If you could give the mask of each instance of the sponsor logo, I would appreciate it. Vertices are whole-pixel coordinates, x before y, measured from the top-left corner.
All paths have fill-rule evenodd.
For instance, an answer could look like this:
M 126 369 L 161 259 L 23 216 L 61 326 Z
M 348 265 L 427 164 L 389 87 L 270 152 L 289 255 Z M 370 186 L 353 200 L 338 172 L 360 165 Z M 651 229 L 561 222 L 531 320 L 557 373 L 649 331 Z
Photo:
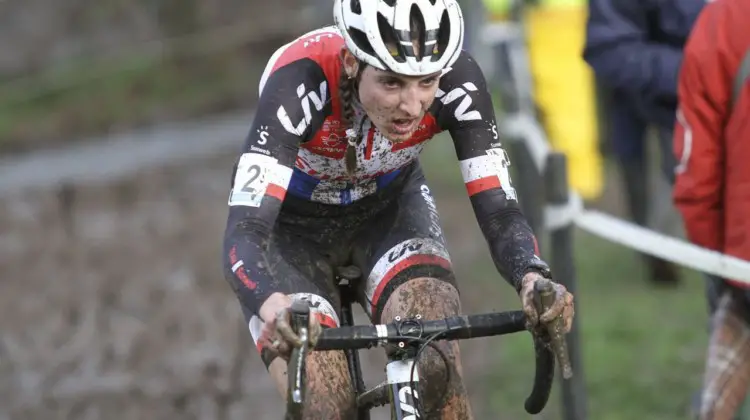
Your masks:
M 424 244 L 420 242 L 407 242 L 395 248 L 389 252 L 388 257 L 388 262 L 393 263 L 405 255 L 408 251 L 410 254 L 415 253 L 421 249 Z
M 291 120 L 289 115 L 284 106 L 280 106 L 277 111 L 277 117 L 286 131 L 292 134 L 301 135 L 307 128 L 312 120 L 311 102 L 316 111 L 322 111 L 327 99 L 327 82 L 323 80 L 320 84 L 317 91 L 314 90 L 307 92 L 304 82 L 297 87 L 297 95 L 301 101 L 300 103 L 303 110 L 304 116 L 300 121 L 295 124 Z
M 476 91 L 479 89 L 471 82 L 466 82 L 461 86 L 455 88 L 448 93 L 443 92 L 442 90 L 438 89 L 436 96 L 445 106 L 460 99 L 461 100 L 454 112 L 455 118 L 459 121 L 479 120 L 482 118 L 480 113 L 476 110 L 469 110 L 473 103 L 472 98 L 468 95 L 467 91 Z
M 338 143 L 340 142 L 340 138 L 337 133 L 332 133 L 328 136 L 324 136 L 320 139 L 325 147 L 332 147 Z
M 260 139 L 256 142 L 260 145 L 266 145 L 269 134 L 268 131 L 268 126 L 260 126 L 256 131 L 258 132 Z
M 326 38 L 332 38 L 334 37 L 334 33 L 324 33 L 318 34 L 314 36 L 309 37 L 304 40 L 303 47 L 306 48 L 321 41 L 321 39 Z
M 429 188 L 425 185 L 421 185 L 420 190 L 422 195 L 425 200 L 429 210 L 430 219 L 431 223 L 430 228 L 430 233 L 436 238 L 442 238 L 442 230 L 440 226 L 439 220 L 439 216 L 436 205 L 434 199 L 431 195 Z
M 270 156 L 270 152 L 268 150 L 257 147 L 253 145 L 251 145 L 250 148 L 251 151 L 257 152 Z
M 415 255 L 430 255 L 445 260 L 446 263 L 450 264 L 450 258 L 444 245 L 440 240 L 432 238 L 413 238 L 404 241 L 394 246 L 379 259 L 371 271 L 368 277 L 365 288 L 365 296 L 370 303 L 375 299 L 375 294 L 380 284 L 384 279 L 386 275 L 392 269 L 403 261 Z M 371 309 L 369 305 L 366 308 L 369 314 Z

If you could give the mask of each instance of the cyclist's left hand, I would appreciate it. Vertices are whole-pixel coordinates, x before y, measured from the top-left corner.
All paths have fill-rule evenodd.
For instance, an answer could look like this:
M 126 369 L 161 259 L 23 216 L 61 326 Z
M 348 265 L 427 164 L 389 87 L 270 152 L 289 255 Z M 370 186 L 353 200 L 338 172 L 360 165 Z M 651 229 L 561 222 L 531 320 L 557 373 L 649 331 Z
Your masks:
M 534 285 L 536 281 L 544 278 L 540 273 L 534 272 L 529 272 L 522 278 L 522 287 L 520 293 L 522 303 L 522 307 L 527 319 L 527 328 L 532 329 L 537 326 L 540 322 L 546 324 L 562 315 L 564 322 L 565 333 L 569 332 L 572 326 L 572 322 L 574 315 L 574 297 L 563 285 L 552 282 L 556 294 L 555 301 L 551 307 L 544 313 L 538 314 L 535 304 L 534 297 Z

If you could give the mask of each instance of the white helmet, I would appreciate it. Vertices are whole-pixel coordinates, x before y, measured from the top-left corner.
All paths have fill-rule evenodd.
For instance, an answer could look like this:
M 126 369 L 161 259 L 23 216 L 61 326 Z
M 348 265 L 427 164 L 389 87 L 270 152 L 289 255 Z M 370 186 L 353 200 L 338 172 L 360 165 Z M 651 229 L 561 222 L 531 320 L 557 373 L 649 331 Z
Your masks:
M 334 19 L 345 40 L 347 48 L 359 59 L 377 68 L 408 76 L 422 76 L 438 72 L 453 64 L 461 52 L 464 34 L 464 25 L 461 10 L 456 0 L 335 0 L 334 9 Z M 397 42 L 397 51 L 392 53 L 386 46 L 385 39 Z M 414 50 L 412 39 L 416 35 L 419 42 L 419 51 Z

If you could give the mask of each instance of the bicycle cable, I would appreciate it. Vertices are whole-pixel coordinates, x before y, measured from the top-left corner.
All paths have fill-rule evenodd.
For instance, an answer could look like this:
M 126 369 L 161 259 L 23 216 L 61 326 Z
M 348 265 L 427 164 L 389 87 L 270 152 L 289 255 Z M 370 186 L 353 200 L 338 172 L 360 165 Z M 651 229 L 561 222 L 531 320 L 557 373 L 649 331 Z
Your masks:
M 445 333 L 439 332 L 425 338 L 407 337 L 403 337 L 420 343 L 416 353 L 410 374 L 410 385 L 415 393 L 417 389 L 417 382 L 413 380 L 420 357 L 426 348 L 431 347 L 436 351 L 442 360 L 446 368 L 445 381 L 446 385 L 439 399 L 434 400 L 438 402 L 438 408 L 429 412 L 425 409 L 421 398 L 415 398 L 415 409 L 421 418 L 426 418 L 428 414 L 433 414 L 433 411 L 438 411 L 440 402 L 443 401 L 448 392 L 451 378 L 451 366 L 447 356 L 443 350 L 438 347 L 434 341 Z

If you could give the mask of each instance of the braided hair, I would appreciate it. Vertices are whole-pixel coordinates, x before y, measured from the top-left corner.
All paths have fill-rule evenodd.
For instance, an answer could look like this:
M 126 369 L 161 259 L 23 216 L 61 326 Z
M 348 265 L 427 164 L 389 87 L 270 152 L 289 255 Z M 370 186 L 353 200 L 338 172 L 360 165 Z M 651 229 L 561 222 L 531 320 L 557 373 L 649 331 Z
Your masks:
M 353 177 L 357 167 L 357 163 L 356 148 L 361 140 L 361 134 L 353 126 L 355 117 L 354 102 L 355 96 L 358 92 L 358 79 L 365 67 L 365 63 L 360 63 L 355 77 L 350 77 L 342 67 L 338 91 L 341 110 L 341 120 L 345 129 L 347 144 L 345 155 L 345 161 L 347 173 L 350 177 Z

